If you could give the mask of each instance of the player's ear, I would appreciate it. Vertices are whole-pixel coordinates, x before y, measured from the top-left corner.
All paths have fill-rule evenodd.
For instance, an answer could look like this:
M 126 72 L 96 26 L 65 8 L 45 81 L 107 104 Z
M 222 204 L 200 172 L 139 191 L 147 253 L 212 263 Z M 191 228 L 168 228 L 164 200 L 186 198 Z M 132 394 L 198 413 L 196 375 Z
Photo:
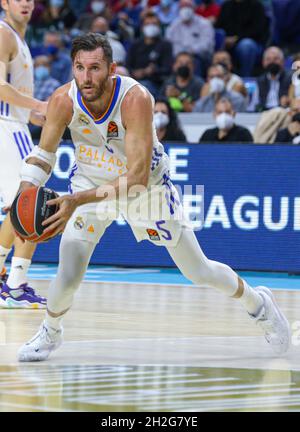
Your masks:
M 110 75 L 114 75 L 116 72 L 117 65 L 116 62 L 112 62 L 110 65 L 109 72 Z

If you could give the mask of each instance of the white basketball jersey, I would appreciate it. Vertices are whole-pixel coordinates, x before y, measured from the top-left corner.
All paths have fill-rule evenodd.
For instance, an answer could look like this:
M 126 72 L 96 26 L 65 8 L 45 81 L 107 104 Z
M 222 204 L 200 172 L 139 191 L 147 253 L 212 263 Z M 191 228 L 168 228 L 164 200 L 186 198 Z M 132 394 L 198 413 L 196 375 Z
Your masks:
M 105 113 L 97 119 L 91 114 L 85 104 L 77 87 L 75 80 L 71 81 L 71 86 L 69 91 L 69 95 L 73 102 L 73 116 L 69 127 L 75 148 L 75 156 L 76 162 L 71 173 L 71 178 L 76 174 L 77 180 L 81 177 L 87 178 L 92 181 L 96 186 L 113 180 L 127 171 L 124 139 L 126 132 L 122 124 L 121 111 L 121 105 L 124 97 L 130 88 L 140 84 L 132 78 L 117 75 L 113 77 L 113 90 L 111 98 Z M 153 149 L 150 180 L 167 171 L 168 171 L 168 157 L 164 152 L 163 146 L 158 140 L 155 127 L 153 122 L 152 128 L 153 134 Z M 76 185 L 75 177 L 72 181 Z
M 18 48 L 18 52 L 14 59 L 8 63 L 7 70 L 7 80 L 15 89 L 28 96 L 33 96 L 33 63 L 30 51 L 25 41 L 21 39 L 18 33 L 8 24 L 0 19 L 0 26 L 4 26 L 10 30 L 15 36 Z M 7 120 L 10 120 L 23 123 L 28 123 L 30 114 L 30 110 L 12 105 L 2 101 L 0 96 L 0 118 Z

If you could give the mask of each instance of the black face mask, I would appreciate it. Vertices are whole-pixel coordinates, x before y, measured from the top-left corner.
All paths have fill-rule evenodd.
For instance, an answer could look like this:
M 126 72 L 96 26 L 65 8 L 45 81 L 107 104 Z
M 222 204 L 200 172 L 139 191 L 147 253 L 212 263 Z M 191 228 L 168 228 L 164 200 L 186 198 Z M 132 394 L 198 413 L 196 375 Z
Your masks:
M 293 115 L 292 120 L 294 122 L 299 122 L 300 124 L 300 113 L 297 113 Z
M 281 70 L 281 66 L 275 63 L 273 63 L 269 64 L 266 68 L 266 71 L 270 73 L 270 74 L 274 76 L 279 74 L 279 73 Z
M 188 66 L 183 66 L 185 65 L 181 66 L 177 69 L 176 74 L 181 77 L 181 78 L 186 79 L 190 76 L 190 70 Z

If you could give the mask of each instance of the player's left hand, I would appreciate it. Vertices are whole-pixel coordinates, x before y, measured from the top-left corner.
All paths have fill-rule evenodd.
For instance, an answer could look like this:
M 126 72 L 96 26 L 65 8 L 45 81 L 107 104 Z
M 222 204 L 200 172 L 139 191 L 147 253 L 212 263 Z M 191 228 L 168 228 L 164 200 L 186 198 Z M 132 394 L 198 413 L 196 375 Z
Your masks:
M 77 203 L 74 195 L 66 195 L 47 201 L 47 205 L 58 205 L 59 209 L 56 213 L 44 221 L 42 225 L 48 227 L 44 230 L 44 234 L 50 231 L 53 231 L 53 237 L 58 234 L 62 233 L 68 221 L 77 207 Z
M 42 127 L 44 125 L 46 118 L 44 115 L 36 111 L 32 110 L 30 114 L 30 121 L 33 125 Z

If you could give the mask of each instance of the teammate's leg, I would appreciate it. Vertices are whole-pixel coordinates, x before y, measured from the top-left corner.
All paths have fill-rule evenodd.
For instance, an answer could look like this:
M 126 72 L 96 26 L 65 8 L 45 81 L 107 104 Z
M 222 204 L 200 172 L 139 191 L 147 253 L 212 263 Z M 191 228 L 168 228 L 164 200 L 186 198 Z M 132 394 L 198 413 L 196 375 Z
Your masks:
M 193 231 L 189 230 L 183 230 L 177 246 L 167 248 L 168 252 L 183 275 L 197 285 L 215 288 L 221 291 L 228 296 L 238 300 L 246 309 L 251 317 L 255 319 L 265 332 L 265 336 L 267 340 L 271 345 L 275 352 L 279 354 L 284 352 L 288 349 L 290 341 L 290 334 L 289 325 L 286 319 L 277 306 L 270 290 L 264 287 L 252 288 L 243 280 L 227 265 L 208 259 L 204 254 L 199 244 Z
M 16 237 L 8 214 L 0 228 L 0 263 L 1 281 L 0 306 L 7 308 L 45 308 L 46 303 L 46 299 L 36 294 L 32 288 L 28 286 L 27 275 L 36 246 L 28 242 L 24 243 Z M 0 123 L 1 137 L 0 147 L 2 152 L 0 176 L 0 185 L 4 206 L 9 206 L 14 199 L 18 190 L 20 182 L 20 177 L 19 173 L 21 169 L 22 159 L 27 153 L 21 152 L 15 141 L 14 134 L 21 133 L 27 137 L 27 141 L 26 152 L 29 152 L 33 147 L 28 128 L 17 123 L 11 122 L 6 122 L 10 124 Z M 14 255 L 12 259 L 10 272 L 8 277 L 4 268 L 6 259 L 13 245 L 15 246 Z

